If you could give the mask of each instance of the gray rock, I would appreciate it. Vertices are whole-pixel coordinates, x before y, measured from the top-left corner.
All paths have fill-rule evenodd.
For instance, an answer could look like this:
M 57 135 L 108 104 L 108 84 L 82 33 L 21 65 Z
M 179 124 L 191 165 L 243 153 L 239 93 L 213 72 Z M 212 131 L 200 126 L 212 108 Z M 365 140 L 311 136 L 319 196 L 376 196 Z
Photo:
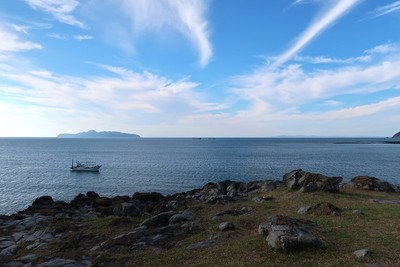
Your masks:
M 62 266 L 67 267 L 79 267 L 84 266 L 78 262 L 74 260 L 64 259 L 57 258 L 40 264 L 36 265 L 36 267 L 58 267 Z
M 233 223 L 229 222 L 222 222 L 221 224 L 220 222 L 218 229 L 219 227 L 219 230 L 223 231 L 227 231 L 235 229 L 235 227 Z
M 333 215 L 337 216 L 341 215 L 341 210 L 337 207 L 327 202 L 322 202 L 320 203 L 319 203 L 310 210 L 310 212 L 316 215 Z
M 312 210 L 312 206 L 308 205 L 304 206 L 303 206 L 300 208 L 299 209 L 297 212 L 299 215 L 304 215 L 311 210 Z
M 265 196 L 261 197 L 255 197 L 254 196 L 253 201 L 257 203 L 262 203 L 269 202 L 273 200 L 273 197 L 271 196 Z
M 287 187 L 293 190 L 299 190 L 306 192 L 310 192 L 319 190 L 331 192 L 339 192 L 339 185 L 342 180 L 342 177 L 329 177 L 321 174 L 306 172 L 300 169 L 298 169 L 285 174 L 283 177 L 283 181 L 286 186 Z
M 17 259 L 17 260 L 21 262 L 26 263 L 32 262 L 38 258 L 38 256 L 34 254 L 28 254 L 26 255 L 21 257 Z
M 266 240 L 270 246 L 274 249 L 278 251 L 286 252 L 290 252 L 300 250 L 305 248 L 316 247 L 322 246 L 323 243 L 308 230 L 307 228 L 314 224 L 310 222 L 306 222 L 293 218 L 280 215 L 277 215 L 270 218 L 268 222 L 259 226 L 259 233 L 264 235 L 268 233 Z
M 360 249 L 356 251 L 355 250 L 353 254 L 358 258 L 360 258 L 368 256 L 370 253 L 371 252 L 367 249 Z
M 8 247 L 7 247 L 2 250 L 1 249 L 0 256 L 1 257 L 6 257 L 14 255 L 17 252 L 18 248 L 16 245 L 12 245 Z
M 357 176 L 353 178 L 352 177 L 351 182 L 354 187 L 359 188 L 366 190 L 378 191 L 387 192 L 399 192 L 400 188 L 397 186 L 387 182 L 375 177 L 367 176 Z
M 3 249 L 9 247 L 16 244 L 14 243 L 16 242 L 9 240 L 3 240 L 5 241 L 1 241 L 0 244 L 0 249 Z
M 16 232 L 12 234 L 13 239 L 17 242 L 21 242 L 25 241 L 25 238 L 28 234 L 25 232 Z
M 115 206 L 113 210 L 114 215 L 118 216 L 135 217 L 139 216 L 142 214 L 139 208 L 133 203 L 123 202 L 125 203 L 120 203 Z
M 171 217 L 178 213 L 175 211 L 167 211 L 169 212 L 164 212 L 150 218 L 142 222 L 140 226 L 152 227 L 163 226 L 167 225 L 168 224 Z
M 21 262 L 15 261 L 13 261 L 8 263 L 4 266 L 11 267 L 23 267 L 25 264 Z
M 169 224 L 173 224 L 185 222 L 190 221 L 192 221 L 194 217 L 193 213 L 190 211 L 184 211 L 184 212 L 173 215 L 169 220 Z
M 353 215 L 358 216 L 364 215 L 364 213 L 362 211 L 358 210 L 353 210 L 352 213 Z
M 189 250 L 198 250 L 205 249 L 209 247 L 214 246 L 217 242 L 217 240 L 213 239 L 209 239 L 204 241 L 203 241 L 193 244 L 190 245 L 186 248 Z

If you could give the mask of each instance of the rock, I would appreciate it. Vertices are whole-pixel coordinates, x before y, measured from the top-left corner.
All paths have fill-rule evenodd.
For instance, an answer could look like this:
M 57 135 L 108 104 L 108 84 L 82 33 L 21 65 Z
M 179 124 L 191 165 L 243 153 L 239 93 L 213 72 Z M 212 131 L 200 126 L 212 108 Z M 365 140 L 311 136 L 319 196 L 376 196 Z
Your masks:
M 372 202 L 383 204 L 400 204 L 400 200 L 388 200 L 382 199 L 370 198 L 369 201 Z
M 2 249 L 15 245 L 15 242 L 11 240 L 11 237 L 10 239 L 6 239 L 0 242 L 0 249 Z
M 300 169 L 298 169 L 285 174 L 283 177 L 283 181 L 286 186 L 290 189 L 295 190 L 300 190 L 304 192 L 310 192 L 319 190 L 331 192 L 339 192 L 339 185 L 342 180 L 342 177 L 330 177 L 320 174 L 306 172 Z
M 316 206 L 312 207 L 310 211 L 309 212 L 314 214 L 317 215 L 335 215 L 337 216 L 341 214 L 341 210 L 337 207 L 327 202 L 320 202 L 322 203 L 318 203 Z
M 243 207 L 240 209 L 236 209 L 226 210 L 215 214 L 212 218 L 213 219 L 217 219 L 225 215 L 236 216 L 245 214 L 251 211 L 252 210 L 251 207 Z
M 131 197 L 134 199 L 139 201 L 143 203 L 159 203 L 163 201 L 164 201 L 165 197 L 161 194 L 157 192 L 137 192 Z
M 86 196 L 93 199 L 97 199 L 101 197 L 95 192 L 93 191 L 88 191 L 86 194 Z
M 299 215 L 304 215 L 311 210 L 312 210 L 313 207 L 309 205 L 305 205 L 307 206 L 303 206 L 300 208 L 299 209 L 297 212 Z
M 185 222 L 190 221 L 192 221 L 194 217 L 193 213 L 190 211 L 184 211 L 181 213 L 176 214 L 172 216 L 171 216 L 169 220 L 169 224 L 173 224 Z
M 254 202 L 259 203 L 263 203 L 271 201 L 274 199 L 272 196 L 263 196 L 261 197 L 254 197 L 253 200 Z
M 259 226 L 259 232 L 264 234 L 268 234 L 266 239 L 269 245 L 274 249 L 278 251 L 285 252 L 289 252 L 301 250 L 305 248 L 319 247 L 324 244 L 308 230 L 309 227 L 316 225 L 308 221 L 304 221 L 281 215 L 277 215 L 270 218 L 268 222 Z
M 114 215 L 119 216 L 132 217 L 136 217 L 141 215 L 142 214 L 139 208 L 133 203 L 130 203 L 124 202 L 116 205 L 113 210 Z
M 358 216 L 364 215 L 364 213 L 362 211 L 358 210 L 353 210 L 352 213 L 353 215 Z
M 61 266 L 70 267 L 83 267 L 83 265 L 78 262 L 74 260 L 57 258 L 40 264 L 36 265 L 36 267 L 57 267 Z
M 17 252 L 18 248 L 16 245 L 13 245 L 9 246 L 1 250 L 0 255 L 0 257 L 7 257 L 12 256 Z
M 193 244 L 190 245 L 186 248 L 189 250 L 198 250 L 205 249 L 214 245 L 218 242 L 217 241 L 216 239 L 210 239 L 203 241 Z
M 349 185 L 343 186 L 346 187 L 353 187 L 361 189 L 374 191 L 389 192 L 399 192 L 400 188 L 397 186 L 382 180 L 375 177 L 367 176 L 357 176 L 353 178 L 352 178 Z
M 167 211 L 169 212 L 164 212 L 154 216 L 144 221 L 140 224 L 140 226 L 153 227 L 165 226 L 168 225 L 170 218 L 178 212 L 175 211 Z
M 246 191 L 249 192 L 269 192 L 275 190 L 277 187 L 279 182 L 278 181 L 270 180 L 266 180 L 262 181 L 252 181 L 247 183 L 246 186 Z
M 371 252 L 367 249 L 360 249 L 356 251 L 355 250 L 353 254 L 358 258 L 360 258 L 368 256 L 370 253 Z
M 54 202 L 51 196 L 42 196 L 40 197 L 35 199 L 33 203 L 32 202 L 32 206 L 48 206 L 54 204 Z
M 25 263 L 27 263 L 35 261 L 38 257 L 37 255 L 33 254 L 28 254 L 26 255 L 21 257 L 17 259 L 19 261 Z
M 229 222 L 222 222 L 221 224 L 220 222 L 218 229 L 219 227 L 219 230 L 223 231 L 227 231 L 235 229 L 235 227 L 233 223 Z

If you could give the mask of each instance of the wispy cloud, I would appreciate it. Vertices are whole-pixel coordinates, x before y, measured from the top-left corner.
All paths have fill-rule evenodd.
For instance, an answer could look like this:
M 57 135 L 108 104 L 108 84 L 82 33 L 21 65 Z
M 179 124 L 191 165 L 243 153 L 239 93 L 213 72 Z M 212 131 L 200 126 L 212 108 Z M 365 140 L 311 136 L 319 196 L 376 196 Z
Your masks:
M 64 115 L 62 120 L 67 121 L 71 119 L 67 124 L 76 126 L 78 120 L 82 123 L 83 130 L 89 127 L 99 129 L 99 125 L 114 125 L 119 129 L 124 129 L 128 125 L 159 125 L 179 121 L 186 117 L 222 110 L 226 106 L 208 101 L 205 95 L 195 90 L 199 84 L 191 81 L 189 77 L 175 80 L 147 71 L 139 72 L 120 67 L 90 63 L 110 72 L 101 76 L 93 76 L 84 78 L 59 74 L 43 69 L 21 70 L 12 66 L 0 66 L 0 106 L 5 103 L 11 103 L 16 113 L 21 113 L 19 106 L 23 106 L 30 110 L 29 114 L 25 114 L 25 118 L 32 116 L 45 118 L 49 121 L 58 118 L 61 111 Z M 54 129 L 59 129 L 62 123 L 58 122 Z M 6 86 L 11 82 L 12 86 Z M 116 123 L 115 117 L 119 117 Z M 15 121 L 20 121 L 17 117 Z
M 12 26 L 14 29 L 16 31 L 21 33 L 28 34 L 28 30 L 31 28 L 28 26 L 18 25 L 12 24 Z
M 400 1 L 396 1 L 396 2 L 383 6 L 381 6 L 377 8 L 372 12 L 371 11 L 371 16 L 374 17 L 378 17 L 389 14 L 395 12 L 400 11 Z
M 56 39 L 65 40 L 66 40 L 69 38 L 67 37 L 64 35 L 63 35 L 56 33 L 51 33 L 46 36 Z
M 237 114 L 242 116 L 253 117 L 262 117 L 274 114 L 300 114 L 301 107 L 315 103 L 328 104 L 332 107 L 340 103 L 333 99 L 338 96 L 355 95 L 362 95 L 361 100 L 370 94 L 391 89 L 400 89 L 400 74 L 397 70 L 400 66 L 400 44 L 384 44 L 365 51 L 363 56 L 367 56 L 369 61 L 357 61 L 353 59 L 343 59 L 343 63 L 336 66 L 330 65 L 327 69 L 317 63 L 311 70 L 309 65 L 306 71 L 302 65 L 298 64 L 285 65 L 280 68 L 272 69 L 267 66 L 257 69 L 251 74 L 236 77 L 232 82 L 234 84 L 232 92 L 238 95 L 241 100 L 249 103 L 249 107 Z M 350 60 L 353 64 L 347 64 Z
M 166 30 L 175 30 L 187 39 L 199 53 L 199 58 L 198 62 L 201 67 L 205 67 L 211 60 L 213 53 L 213 49 L 210 40 L 210 30 L 209 23 L 207 19 L 208 6 L 211 1 L 203 0 L 187 0 L 183 1 L 169 0 L 137 0 L 133 1 L 123 1 L 119 2 L 120 10 L 130 22 L 135 36 L 139 38 L 142 33 L 162 34 Z M 113 36 L 120 36 L 124 39 L 124 31 L 121 31 L 120 27 L 126 27 L 126 23 L 122 23 L 118 28 L 115 23 L 111 24 L 106 27 L 112 27 Z M 114 6 L 116 1 L 111 1 Z
M 0 54 L 7 52 L 7 53 L 12 52 L 17 52 L 30 50 L 37 49 L 43 49 L 42 45 L 33 42 L 27 41 L 22 40 L 18 35 L 13 32 L 5 25 L 1 23 L 0 24 Z
M 90 40 L 94 38 L 93 36 L 85 35 L 78 35 L 74 36 L 74 39 L 79 40 L 77 41 Z
M 319 34 L 329 27 L 333 23 L 353 7 L 362 0 L 339 0 L 335 5 L 324 13 L 302 33 L 294 44 L 288 50 L 278 57 L 276 61 L 273 63 L 273 67 L 279 66 L 286 62 L 300 51 Z
M 77 19 L 71 14 L 76 8 L 79 4 L 79 0 L 65 0 L 61 1 L 57 0 L 24 0 L 31 8 L 43 11 L 50 14 L 58 21 L 72 26 L 76 26 L 83 29 L 87 29 L 88 28 L 86 24 L 82 22 Z

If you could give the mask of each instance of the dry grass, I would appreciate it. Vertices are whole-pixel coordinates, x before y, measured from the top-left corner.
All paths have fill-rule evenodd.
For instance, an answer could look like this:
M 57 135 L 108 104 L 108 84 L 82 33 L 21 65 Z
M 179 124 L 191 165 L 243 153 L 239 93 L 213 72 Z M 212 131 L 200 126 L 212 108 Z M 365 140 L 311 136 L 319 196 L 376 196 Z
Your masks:
M 400 261 L 400 254 L 398 250 L 400 246 L 400 205 L 392 204 L 383 204 L 371 202 L 368 198 L 400 199 L 400 195 L 386 193 L 362 191 L 345 191 L 335 194 L 323 192 L 309 193 L 296 192 L 281 188 L 267 194 L 274 197 L 272 201 L 260 204 L 252 201 L 252 195 L 248 201 L 229 204 L 215 204 L 195 203 L 187 208 L 194 211 L 200 227 L 198 233 L 178 242 L 174 248 L 159 251 L 154 248 L 150 248 L 140 251 L 122 251 L 111 256 L 117 259 L 124 259 L 118 263 L 128 266 L 375 266 L 376 262 L 384 266 L 397 266 Z M 266 242 L 257 232 L 258 224 L 266 221 L 268 217 L 275 214 L 279 214 L 312 220 L 319 225 L 313 232 L 327 244 L 325 248 L 301 251 L 296 253 L 286 254 L 273 251 Z M 88 242 L 92 245 L 97 244 L 113 236 L 131 231 L 140 220 L 136 219 L 118 219 L 114 217 L 109 217 L 89 221 L 80 234 L 84 234 L 90 237 Z M 342 216 L 321 216 L 309 215 L 301 216 L 297 214 L 297 210 L 304 205 L 314 205 L 324 201 L 328 202 L 342 209 Z M 188 245 L 208 239 L 212 234 L 221 234 L 216 245 L 203 250 L 191 251 L 187 249 Z M 215 213 L 230 209 L 239 209 L 245 206 L 253 209 L 245 215 L 233 216 L 226 215 L 215 220 L 211 219 Z M 217 226 L 224 221 L 231 221 L 236 226 L 236 230 L 220 233 Z M 363 248 L 367 248 L 373 253 L 366 258 L 358 259 L 353 255 L 354 251 Z M 356 209 L 362 211 L 363 215 L 357 216 L 351 212 Z

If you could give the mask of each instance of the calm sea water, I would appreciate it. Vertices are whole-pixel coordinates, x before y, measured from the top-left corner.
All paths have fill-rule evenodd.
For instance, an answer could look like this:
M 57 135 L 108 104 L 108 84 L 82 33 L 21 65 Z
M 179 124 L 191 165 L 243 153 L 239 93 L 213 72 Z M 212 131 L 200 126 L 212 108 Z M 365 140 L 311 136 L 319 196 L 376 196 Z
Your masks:
M 395 183 L 400 183 L 400 169 L 398 163 L 400 156 L 400 145 L 376 143 L 379 139 L 281 138 L 221 139 L 162 139 L 144 138 L 131 140 L 119 139 L 68 139 L 46 138 L 0 138 L 0 214 L 10 214 L 27 207 L 37 197 L 50 194 L 54 199 L 70 201 L 77 194 L 93 190 L 104 196 L 131 195 L 137 191 L 156 191 L 166 194 L 185 191 L 203 186 L 206 182 L 227 179 L 243 181 L 262 179 L 280 179 L 284 173 L 299 168 L 332 176 L 342 176 L 346 181 L 357 175 L 371 175 Z M 69 170 L 72 158 L 82 161 L 95 161 L 103 166 L 100 173 L 76 173 Z M 364 144 L 335 144 L 335 142 L 348 142 L 361 140 Z

